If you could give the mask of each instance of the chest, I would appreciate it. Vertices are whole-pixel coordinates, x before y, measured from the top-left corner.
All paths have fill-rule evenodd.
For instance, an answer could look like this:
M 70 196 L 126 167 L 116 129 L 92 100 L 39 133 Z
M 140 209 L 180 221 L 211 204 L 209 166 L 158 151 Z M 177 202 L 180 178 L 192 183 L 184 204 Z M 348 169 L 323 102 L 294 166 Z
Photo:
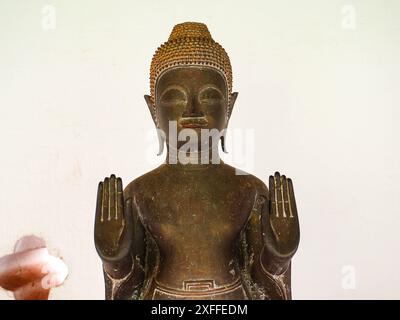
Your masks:
M 217 181 L 213 184 L 196 181 L 182 181 L 169 187 L 160 184 L 159 188 L 141 197 L 141 210 L 140 217 L 144 225 L 156 238 L 168 241 L 175 238 L 183 239 L 191 242 L 195 239 L 200 240 L 225 239 L 230 240 L 240 232 L 246 223 L 254 203 L 254 193 L 249 185 L 238 185 L 233 182 Z

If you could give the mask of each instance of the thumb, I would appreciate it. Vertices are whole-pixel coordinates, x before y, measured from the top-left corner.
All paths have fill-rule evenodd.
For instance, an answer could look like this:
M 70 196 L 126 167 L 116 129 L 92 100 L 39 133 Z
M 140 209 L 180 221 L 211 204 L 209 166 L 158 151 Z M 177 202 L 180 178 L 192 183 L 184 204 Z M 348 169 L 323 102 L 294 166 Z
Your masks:
M 132 198 L 127 198 L 124 204 L 124 212 L 125 228 L 127 229 L 131 229 L 133 226 L 133 217 L 132 202 Z
M 129 198 L 125 200 L 124 205 L 124 220 L 125 224 L 123 234 L 122 245 L 126 250 L 130 250 L 133 240 L 133 230 L 134 224 L 133 219 L 132 198 Z

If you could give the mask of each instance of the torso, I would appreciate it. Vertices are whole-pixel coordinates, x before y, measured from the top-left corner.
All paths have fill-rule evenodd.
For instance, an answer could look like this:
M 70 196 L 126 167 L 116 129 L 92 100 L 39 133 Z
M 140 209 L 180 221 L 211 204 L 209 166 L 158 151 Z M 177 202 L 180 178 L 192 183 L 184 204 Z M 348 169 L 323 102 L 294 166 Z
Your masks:
M 164 165 L 134 181 L 134 187 L 130 189 L 137 205 L 140 220 L 157 245 L 160 255 L 157 271 L 147 291 L 145 298 L 154 299 L 213 299 L 247 299 L 236 263 L 235 244 L 249 217 L 256 197 L 256 191 L 249 176 L 235 174 L 235 169 L 224 164 L 193 170 L 181 170 L 173 166 Z

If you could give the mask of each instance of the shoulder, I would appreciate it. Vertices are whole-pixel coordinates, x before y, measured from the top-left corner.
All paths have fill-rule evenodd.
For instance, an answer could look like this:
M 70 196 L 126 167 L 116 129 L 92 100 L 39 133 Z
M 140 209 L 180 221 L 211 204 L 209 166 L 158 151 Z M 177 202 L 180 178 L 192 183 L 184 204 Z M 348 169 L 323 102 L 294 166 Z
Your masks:
M 268 189 L 266 185 L 263 181 L 263 180 L 259 178 L 254 175 L 237 168 L 233 167 L 229 165 L 225 164 L 226 169 L 231 173 L 229 174 L 235 175 L 239 181 L 240 179 L 242 183 L 245 183 L 251 186 L 254 191 L 256 192 L 257 196 L 263 196 L 268 198 Z
M 161 176 L 160 173 L 161 173 L 163 169 L 163 165 L 160 166 L 138 177 L 133 180 L 125 187 L 124 191 L 124 195 L 126 196 L 130 196 L 137 195 L 140 193 L 146 192 L 154 189 L 159 182 Z
M 259 178 L 253 175 L 250 175 L 251 177 L 252 182 L 256 190 L 257 194 L 257 195 L 267 197 L 268 199 L 269 192 L 267 187 L 265 183 Z

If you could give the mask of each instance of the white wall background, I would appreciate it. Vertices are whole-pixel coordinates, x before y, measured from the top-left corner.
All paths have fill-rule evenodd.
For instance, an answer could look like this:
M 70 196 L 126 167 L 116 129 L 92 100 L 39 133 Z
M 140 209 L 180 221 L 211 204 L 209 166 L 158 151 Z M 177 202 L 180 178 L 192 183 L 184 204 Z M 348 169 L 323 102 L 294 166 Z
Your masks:
M 154 167 L 164 159 L 156 157 L 155 132 L 143 98 L 149 91 L 149 62 L 156 48 L 167 39 L 174 24 L 186 21 L 199 21 L 207 24 L 214 39 L 222 44 L 230 56 L 234 72 L 234 90 L 240 94 L 229 126 L 254 131 L 256 149 L 247 153 L 254 174 L 267 181 L 268 175 L 278 170 L 293 178 L 301 222 L 301 244 L 293 263 L 293 298 L 298 299 L 341 299 L 400 298 L 399 252 L 400 236 L 400 154 L 399 150 L 400 56 L 400 2 L 395 0 L 214 1 L 76 1 L 0 0 L 0 256 L 9 253 L 20 236 L 33 233 L 46 239 L 52 252 L 66 260 L 71 273 L 63 286 L 52 292 L 52 299 L 103 299 L 103 284 L 101 266 L 93 245 L 93 222 L 97 182 L 113 172 L 122 177 L 125 184 Z M 10 299 L 11 295 L 1 290 L 0 299 Z M 354 270 L 355 286 L 349 289 L 350 282 Z M 51 21 L 52 9 L 55 14 L 55 25 Z

